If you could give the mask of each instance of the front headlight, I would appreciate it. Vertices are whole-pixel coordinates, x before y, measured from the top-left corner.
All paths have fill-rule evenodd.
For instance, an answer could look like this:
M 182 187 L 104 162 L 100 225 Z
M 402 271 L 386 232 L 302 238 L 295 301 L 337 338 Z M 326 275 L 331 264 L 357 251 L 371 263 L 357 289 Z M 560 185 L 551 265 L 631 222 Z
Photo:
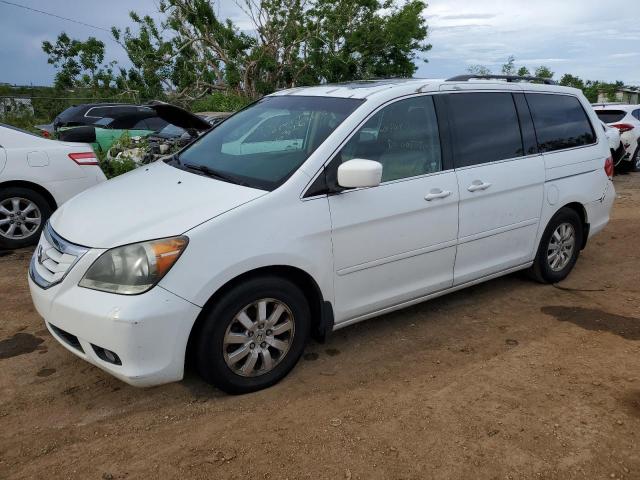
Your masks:
M 175 237 L 127 245 L 106 251 L 92 264 L 80 282 L 79 286 L 101 291 L 120 294 L 131 295 L 143 293 L 149 290 L 159 282 L 175 263 L 188 244 L 188 238 L 184 236 Z

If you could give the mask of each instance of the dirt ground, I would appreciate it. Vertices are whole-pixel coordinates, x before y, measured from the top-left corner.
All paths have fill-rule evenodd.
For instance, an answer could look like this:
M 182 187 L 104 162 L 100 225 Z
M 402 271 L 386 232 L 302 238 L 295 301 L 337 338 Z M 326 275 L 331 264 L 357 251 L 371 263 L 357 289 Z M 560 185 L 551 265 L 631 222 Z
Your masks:
M 339 331 L 324 344 L 311 343 L 303 359 L 287 379 L 269 390 L 243 396 L 228 396 L 204 384 L 192 372 L 182 382 L 146 390 L 131 388 L 72 355 L 50 337 L 31 304 L 25 275 L 31 251 L 23 250 L 0 257 L 0 478 L 70 478 L 93 479 L 165 478 L 346 479 L 559 479 L 640 478 L 640 173 L 616 177 L 618 197 L 609 227 L 589 243 L 570 278 L 558 286 L 542 286 L 516 274 Z

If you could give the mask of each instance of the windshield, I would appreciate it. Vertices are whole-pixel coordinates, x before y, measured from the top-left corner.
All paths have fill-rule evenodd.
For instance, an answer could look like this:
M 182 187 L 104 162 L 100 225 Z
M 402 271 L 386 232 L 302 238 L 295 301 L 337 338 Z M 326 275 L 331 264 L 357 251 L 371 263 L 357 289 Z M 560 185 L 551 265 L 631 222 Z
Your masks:
M 596 114 L 601 121 L 608 124 L 617 122 L 623 119 L 626 115 L 626 111 L 616 110 L 596 110 Z
M 264 98 L 229 118 L 195 142 L 180 154 L 178 160 L 184 166 L 204 167 L 211 172 L 216 172 L 227 178 L 236 178 L 251 187 L 269 190 L 275 189 L 300 167 L 319 145 L 361 104 L 363 100 L 331 97 L 277 96 Z

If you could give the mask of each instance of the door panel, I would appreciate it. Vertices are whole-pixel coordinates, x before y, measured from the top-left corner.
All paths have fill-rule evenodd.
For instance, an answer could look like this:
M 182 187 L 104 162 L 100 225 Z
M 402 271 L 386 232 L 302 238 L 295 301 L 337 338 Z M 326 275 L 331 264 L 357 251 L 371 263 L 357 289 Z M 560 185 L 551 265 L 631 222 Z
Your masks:
M 458 224 L 458 187 L 455 173 L 450 171 L 421 177 L 386 183 L 374 188 L 351 191 L 331 196 L 329 200 L 332 220 L 335 275 L 335 311 L 337 323 L 452 286 Z
M 540 215 L 542 206 L 545 175 L 544 161 L 541 155 L 537 155 L 513 160 L 475 166 L 457 170 L 460 193 L 460 219 L 459 242 L 454 273 L 456 285 L 512 267 L 519 266 L 533 259 Z M 473 188 L 480 184 L 489 186 L 481 189 Z
M 5 166 L 6 162 L 6 153 L 4 148 L 0 147 L 0 174 L 1 174 Z

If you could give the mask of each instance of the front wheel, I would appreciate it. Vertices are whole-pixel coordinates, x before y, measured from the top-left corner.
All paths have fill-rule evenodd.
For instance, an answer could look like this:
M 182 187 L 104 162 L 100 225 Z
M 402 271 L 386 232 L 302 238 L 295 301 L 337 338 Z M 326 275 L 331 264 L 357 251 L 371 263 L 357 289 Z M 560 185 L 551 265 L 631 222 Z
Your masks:
M 574 267 L 579 255 L 583 240 L 583 226 L 579 215 L 573 210 L 569 208 L 562 208 L 552 217 L 543 234 L 536 257 L 530 271 L 533 278 L 542 283 L 556 283 L 566 278 Z
M 229 291 L 207 312 L 197 340 L 196 358 L 198 371 L 205 380 L 228 393 L 237 394 L 247 393 L 269 387 L 284 378 L 295 365 L 302 354 L 310 331 L 310 310 L 304 293 L 293 283 L 286 279 L 272 276 L 265 276 L 248 280 Z

